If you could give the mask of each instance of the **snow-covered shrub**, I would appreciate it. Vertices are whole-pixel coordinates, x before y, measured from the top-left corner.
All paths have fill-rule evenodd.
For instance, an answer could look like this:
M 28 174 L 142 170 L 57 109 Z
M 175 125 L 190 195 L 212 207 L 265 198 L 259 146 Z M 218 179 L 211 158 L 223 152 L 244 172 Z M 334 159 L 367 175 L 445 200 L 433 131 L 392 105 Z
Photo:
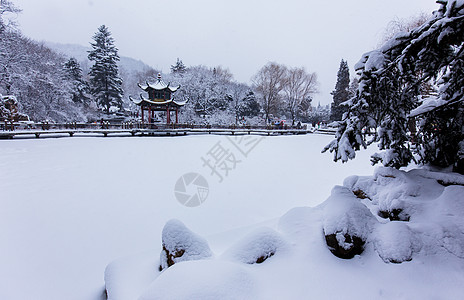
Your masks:
M 168 221 L 164 227 L 162 233 L 162 244 L 163 248 L 160 255 L 160 271 L 165 269 L 179 262 L 185 261 L 205 259 L 211 257 L 212 253 L 206 240 L 189 230 L 183 223 L 173 218 L 172 220 Z
M 283 250 L 286 244 L 281 235 L 272 229 L 268 228 L 261 228 L 247 236 L 232 247 L 224 254 L 224 258 L 234 261 L 250 264 L 261 263 L 263 262 L 280 251 Z
M 323 203 L 323 229 L 327 244 L 331 252 L 338 257 L 343 258 L 351 258 L 358 254 L 362 253 L 364 249 L 364 245 L 376 221 L 375 218 L 367 207 L 359 201 L 359 199 L 353 194 L 351 190 L 345 187 L 337 186 L 332 191 L 331 196 Z

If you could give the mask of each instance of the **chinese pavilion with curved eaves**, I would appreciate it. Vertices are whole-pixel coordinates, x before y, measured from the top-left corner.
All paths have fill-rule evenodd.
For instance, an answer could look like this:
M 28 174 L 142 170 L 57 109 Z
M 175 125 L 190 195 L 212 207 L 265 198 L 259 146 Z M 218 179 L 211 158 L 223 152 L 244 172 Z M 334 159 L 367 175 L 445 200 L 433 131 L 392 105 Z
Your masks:
M 166 84 L 161 78 L 161 74 L 158 74 L 158 78 L 156 82 L 152 84 L 147 82 L 145 85 L 137 84 L 141 89 L 148 93 L 148 98 L 143 97 L 140 93 L 140 99 L 134 99 L 129 96 L 130 100 L 140 107 L 141 111 L 142 122 L 144 122 L 145 110 L 148 114 L 148 123 L 152 123 L 154 119 L 154 111 L 166 111 L 166 123 L 171 124 L 171 112 L 175 112 L 175 123 L 178 123 L 178 114 L 179 108 L 186 104 L 187 101 L 179 102 L 173 98 L 173 93 L 177 91 L 181 86 L 171 86 L 170 83 Z

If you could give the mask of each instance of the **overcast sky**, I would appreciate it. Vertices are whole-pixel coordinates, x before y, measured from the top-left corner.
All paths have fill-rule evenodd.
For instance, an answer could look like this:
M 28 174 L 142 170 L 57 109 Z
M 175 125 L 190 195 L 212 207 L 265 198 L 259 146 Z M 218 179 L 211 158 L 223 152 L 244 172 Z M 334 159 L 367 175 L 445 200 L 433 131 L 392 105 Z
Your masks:
M 363 53 L 373 49 L 377 45 L 388 22 L 396 18 L 407 18 L 423 12 L 430 13 L 439 7 L 434 0 L 288 0 L 281 1 L 265 0 L 169 0 L 12 0 L 23 11 L 18 18 L 22 32 L 27 36 L 39 41 L 43 40 L 61 43 L 73 43 L 87 46 L 99 26 L 105 24 L 111 31 L 120 55 L 139 59 L 159 70 L 167 73 L 178 57 L 188 66 L 203 64 L 210 67 L 220 65 L 229 69 L 237 81 L 249 83 L 252 76 L 267 62 L 272 61 L 295 67 L 304 66 L 308 71 L 318 73 L 320 94 L 315 97 L 314 103 L 329 104 L 332 100 L 330 93 L 334 88 L 340 59 L 347 60 L 353 76 L 353 67 Z

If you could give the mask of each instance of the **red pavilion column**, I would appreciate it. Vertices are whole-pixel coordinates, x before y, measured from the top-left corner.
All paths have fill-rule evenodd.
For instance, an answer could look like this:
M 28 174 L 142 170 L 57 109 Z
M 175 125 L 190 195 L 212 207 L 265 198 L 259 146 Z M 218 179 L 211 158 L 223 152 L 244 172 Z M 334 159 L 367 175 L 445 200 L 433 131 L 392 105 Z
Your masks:
M 170 113 L 169 106 L 167 106 L 167 124 L 170 124 Z
M 176 106 L 176 125 L 178 122 L 178 109 Z
M 144 122 L 144 108 L 142 104 L 141 106 L 141 113 L 142 125 Z

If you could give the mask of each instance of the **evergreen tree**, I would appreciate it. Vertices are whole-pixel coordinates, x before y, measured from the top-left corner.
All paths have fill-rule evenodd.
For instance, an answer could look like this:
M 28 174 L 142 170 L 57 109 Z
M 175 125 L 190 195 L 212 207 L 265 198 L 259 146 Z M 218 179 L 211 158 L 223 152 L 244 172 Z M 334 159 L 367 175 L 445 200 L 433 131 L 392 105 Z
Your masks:
M 72 100 L 77 103 L 81 103 L 87 105 L 90 99 L 89 96 L 89 92 L 90 90 L 87 82 L 83 78 L 82 70 L 79 64 L 75 58 L 71 57 L 64 65 L 65 75 L 67 80 L 71 82 L 72 96 Z
M 352 78 L 349 89 L 349 99 L 356 97 L 356 93 L 359 87 L 359 79 L 357 77 L 353 77 L 355 78 Z
M 464 2 L 456 0 L 439 0 L 440 8 L 429 21 L 407 33 L 398 34 L 379 49 L 366 53 L 355 67 L 360 75 L 359 87 L 355 98 L 351 100 L 348 116 L 341 122 L 335 140 L 325 147 L 324 151 L 329 150 L 334 153 L 334 160 L 346 161 L 355 157 L 355 151 L 373 142 L 379 142 L 380 148 L 387 151 L 373 155 L 373 162 L 382 162 L 385 166 L 399 167 L 407 165 L 415 153 L 421 163 L 445 167 L 453 165 L 456 171 L 464 174 L 463 152 L 464 134 Z M 431 95 L 422 87 L 433 79 L 438 88 L 438 95 Z M 369 141 L 366 136 L 365 132 L 374 134 Z
M 242 117 L 253 117 L 258 115 L 260 111 L 260 106 L 257 100 L 253 91 L 249 91 L 246 96 L 242 100 L 242 102 L 239 109 L 241 118 Z
M 98 28 L 97 32 L 93 37 L 94 42 L 90 44 L 94 50 L 89 51 L 88 57 L 90 61 L 95 61 L 89 72 L 90 78 L 91 93 L 95 98 L 98 106 L 104 109 L 106 113 L 109 113 L 111 107 L 113 106 L 121 108 L 123 103 L 122 98 L 123 93 L 122 86 L 122 80 L 119 76 L 117 63 L 120 59 L 118 54 L 118 50 L 114 45 L 114 40 L 111 36 L 107 26 L 103 25 Z
M 331 120 L 336 121 L 342 120 L 343 115 L 349 108 L 345 105 L 341 105 L 345 102 L 350 99 L 349 91 L 350 79 L 349 70 L 347 62 L 342 59 L 340 63 L 339 70 L 337 74 L 337 80 L 336 84 L 335 89 L 331 94 L 333 95 L 333 102 L 331 105 Z
M 177 64 L 171 65 L 171 73 L 178 74 L 181 76 L 185 73 L 187 69 L 185 65 L 183 63 L 178 57 L 176 63 Z

